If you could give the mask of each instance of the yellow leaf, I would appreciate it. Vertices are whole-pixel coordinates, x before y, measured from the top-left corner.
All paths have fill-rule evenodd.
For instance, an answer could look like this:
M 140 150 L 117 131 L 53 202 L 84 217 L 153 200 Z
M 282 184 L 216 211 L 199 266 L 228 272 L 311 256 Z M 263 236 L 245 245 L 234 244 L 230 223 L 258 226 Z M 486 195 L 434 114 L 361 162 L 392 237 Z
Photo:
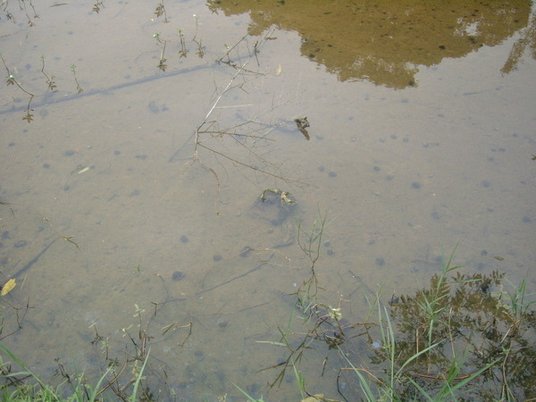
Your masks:
M 5 296 L 6 295 L 13 290 L 16 286 L 16 281 L 13 277 L 12 279 L 10 279 L 2 286 L 0 294 L 1 296 Z

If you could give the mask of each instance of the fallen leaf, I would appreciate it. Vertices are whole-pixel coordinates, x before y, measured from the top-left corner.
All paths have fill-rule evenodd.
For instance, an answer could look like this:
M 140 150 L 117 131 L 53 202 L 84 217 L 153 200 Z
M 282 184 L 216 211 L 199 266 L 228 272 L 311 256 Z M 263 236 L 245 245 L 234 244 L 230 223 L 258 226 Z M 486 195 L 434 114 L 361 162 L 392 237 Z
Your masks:
M 12 279 L 10 279 L 2 286 L 0 294 L 1 296 L 5 296 L 6 295 L 13 290 L 16 286 L 16 281 L 13 277 Z

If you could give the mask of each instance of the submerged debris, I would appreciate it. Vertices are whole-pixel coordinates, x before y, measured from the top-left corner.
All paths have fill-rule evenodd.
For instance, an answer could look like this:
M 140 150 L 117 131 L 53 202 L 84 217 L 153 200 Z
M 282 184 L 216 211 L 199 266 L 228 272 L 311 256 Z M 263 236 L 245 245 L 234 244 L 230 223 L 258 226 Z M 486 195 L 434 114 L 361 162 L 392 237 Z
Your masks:
M 174 271 L 172 274 L 172 280 L 175 281 L 181 281 L 183 278 L 184 280 L 185 274 L 181 271 Z
M 273 195 L 278 196 L 282 205 L 286 205 L 291 206 L 296 204 L 295 199 L 291 196 L 289 192 L 278 189 L 272 189 L 268 188 L 263 191 L 260 196 L 260 200 L 263 202 L 273 202 Z
M 307 128 L 311 126 L 310 125 L 306 116 L 302 117 L 298 117 L 293 120 L 296 124 L 299 130 L 304 136 L 307 140 L 310 140 L 310 136 L 307 130 Z
M 16 287 L 16 281 L 14 278 L 10 278 L 3 286 L 0 287 L 1 290 L 0 295 L 3 296 L 7 295 L 9 293 Z
M 287 219 L 287 218 L 295 213 L 297 209 L 297 203 L 295 199 L 288 191 L 284 191 L 277 188 L 268 188 L 261 192 L 250 212 L 250 215 L 255 218 L 267 221 L 274 226 L 281 226 Z

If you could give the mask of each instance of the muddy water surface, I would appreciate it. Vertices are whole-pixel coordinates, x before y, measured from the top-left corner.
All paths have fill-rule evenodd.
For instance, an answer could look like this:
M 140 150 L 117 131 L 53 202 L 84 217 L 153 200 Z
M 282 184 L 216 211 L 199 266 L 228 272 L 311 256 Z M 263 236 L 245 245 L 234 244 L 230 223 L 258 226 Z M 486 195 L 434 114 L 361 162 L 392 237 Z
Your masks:
M 101 346 L 91 345 L 96 333 L 108 339 L 111 351 L 117 355 L 141 322 L 152 337 L 153 372 L 165 369 L 168 376 L 159 396 L 179 400 L 240 400 L 233 383 L 269 400 L 297 400 L 300 395 L 290 373 L 278 389 L 268 389 L 278 370 L 261 371 L 285 358 L 287 349 L 258 341 L 280 341 L 280 329 L 299 319 L 291 295 L 309 274 L 311 263 L 300 246 L 316 220 L 327 217 L 316 268 L 323 303 L 342 306 L 349 321 L 363 321 L 369 312 L 365 299 L 380 287 L 385 295 L 409 293 L 425 283 L 457 245 L 455 260 L 470 272 L 506 271 L 512 283 L 525 279 L 535 289 L 536 200 L 536 113 L 536 18 L 530 2 L 420 2 L 298 1 L 193 1 L 165 1 L 166 15 L 155 16 L 157 3 L 105 2 L 97 14 L 92 3 L 43 1 L 38 4 L 7 2 L 0 19 L 0 50 L 5 63 L 0 101 L 1 225 L 0 269 L 3 282 L 15 275 L 18 283 L 1 309 L 10 331 L 17 328 L 13 306 L 31 305 L 21 330 L 4 341 L 39 373 L 52 375 L 60 358 L 70 369 L 92 373 L 106 366 Z M 338 397 L 334 379 L 341 364 L 334 353 L 320 378 L 325 350 L 312 350 L 303 363 L 312 391 Z M 307 117 L 306 137 L 294 121 L 297 117 Z M 258 202 L 265 189 L 276 199 Z M 285 204 L 282 193 L 288 192 L 296 204 Z M 174 322 L 176 330 L 163 331 Z

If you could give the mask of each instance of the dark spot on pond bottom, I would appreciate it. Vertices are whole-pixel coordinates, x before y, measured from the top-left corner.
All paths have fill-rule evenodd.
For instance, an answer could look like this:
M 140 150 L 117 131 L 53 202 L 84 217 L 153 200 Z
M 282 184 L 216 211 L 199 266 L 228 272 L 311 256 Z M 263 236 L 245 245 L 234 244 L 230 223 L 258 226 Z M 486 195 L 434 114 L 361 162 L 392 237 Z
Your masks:
M 180 241 L 183 243 L 188 243 L 189 239 L 186 235 L 182 235 L 180 238 Z
M 202 350 L 198 350 L 194 352 L 194 356 L 196 357 L 197 361 L 203 361 L 205 357 L 204 352 L 200 351 Z
M 377 266 L 383 266 L 385 265 L 385 261 L 383 257 L 380 257 L 376 258 L 375 262 Z
M 251 248 L 252 247 L 246 246 L 240 251 L 240 256 L 242 257 L 246 257 L 253 251 L 255 251 Z
M 260 393 L 262 388 L 260 384 L 256 383 L 252 384 L 251 384 L 246 387 L 247 392 L 251 395 L 256 395 Z
M 14 245 L 15 248 L 22 248 L 26 246 L 28 244 L 27 241 L 23 240 L 18 240 Z
M 179 271 L 174 271 L 172 275 L 172 280 L 176 281 L 180 281 L 180 280 L 184 279 L 185 275 L 183 272 Z
M 411 187 L 414 189 L 419 189 L 421 188 L 421 184 L 419 182 L 415 181 L 411 183 Z

